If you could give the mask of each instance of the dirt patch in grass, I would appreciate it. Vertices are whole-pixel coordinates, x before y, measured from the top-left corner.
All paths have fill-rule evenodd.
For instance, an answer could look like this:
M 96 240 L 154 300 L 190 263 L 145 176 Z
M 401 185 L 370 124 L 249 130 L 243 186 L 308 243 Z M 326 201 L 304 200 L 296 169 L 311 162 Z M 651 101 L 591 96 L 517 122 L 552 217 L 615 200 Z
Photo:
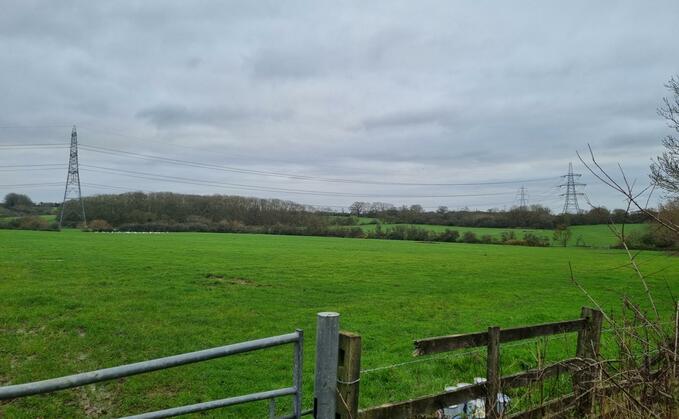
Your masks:
M 40 327 L 23 328 L 11 329 L 0 329 L 0 333 L 14 334 L 19 335 L 27 335 L 34 336 L 39 334 L 45 331 L 46 327 L 42 326 Z
M 113 408 L 115 396 L 114 392 L 106 386 L 102 385 L 91 385 L 89 386 L 81 387 L 77 393 L 78 404 L 87 417 L 99 417 L 109 415 Z
M 202 281 L 201 283 L 205 285 L 216 286 L 223 285 L 227 286 L 232 285 L 244 286 L 259 287 L 270 287 L 271 285 L 260 284 L 253 280 L 248 278 L 240 277 L 232 277 L 226 278 L 225 275 L 209 273 L 204 276 L 209 281 Z
M 227 282 L 232 285 L 241 285 L 260 286 L 257 284 L 253 281 L 245 278 L 235 277 L 230 279 Z

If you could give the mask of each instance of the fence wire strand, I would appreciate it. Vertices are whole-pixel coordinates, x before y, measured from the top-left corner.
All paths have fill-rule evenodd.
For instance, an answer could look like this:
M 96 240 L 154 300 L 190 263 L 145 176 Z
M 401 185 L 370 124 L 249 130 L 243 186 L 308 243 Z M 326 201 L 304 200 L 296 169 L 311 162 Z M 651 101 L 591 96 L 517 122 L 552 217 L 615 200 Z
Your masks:
M 396 368 L 417 363 L 428 362 L 444 359 L 454 359 L 487 351 L 485 346 L 477 349 L 461 352 L 450 353 L 432 356 L 421 359 L 417 359 L 373 368 L 361 370 L 361 374 L 366 374 L 378 371 Z M 543 337 L 539 337 L 537 338 L 533 338 L 517 342 L 508 343 L 501 346 L 505 348 L 525 345 L 537 342 L 538 339 L 545 338 Z M 556 337 L 547 337 L 551 339 Z

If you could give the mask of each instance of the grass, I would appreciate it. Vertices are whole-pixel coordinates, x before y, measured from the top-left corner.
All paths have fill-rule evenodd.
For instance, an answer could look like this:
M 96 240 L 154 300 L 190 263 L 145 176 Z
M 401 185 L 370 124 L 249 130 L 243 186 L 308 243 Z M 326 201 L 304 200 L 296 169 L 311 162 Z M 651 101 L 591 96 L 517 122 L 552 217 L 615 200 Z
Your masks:
M 553 234 L 553 230 L 544 229 L 504 228 L 464 227 L 424 224 L 381 224 L 383 231 L 390 228 L 400 225 L 412 227 L 417 227 L 436 232 L 442 232 L 447 229 L 459 231 L 461 235 L 468 231 L 476 234 L 478 238 L 484 235 L 490 235 L 498 240 L 503 232 L 514 231 L 518 239 L 523 237 L 525 233 L 531 233 L 541 237 L 546 237 L 552 240 Z M 610 229 L 609 225 L 583 225 L 570 227 L 572 233 L 572 237 L 568 244 L 570 246 L 576 246 L 579 242 L 583 246 L 590 247 L 607 248 L 617 243 L 617 239 Z M 626 234 L 635 231 L 640 231 L 648 226 L 645 224 L 626 224 Z M 361 224 L 360 227 L 365 231 L 375 231 L 376 224 Z
M 411 361 L 412 339 L 482 330 L 491 325 L 505 327 L 576 318 L 587 299 L 569 282 L 568 263 L 572 262 L 577 278 L 606 309 L 616 309 L 621 294 L 629 294 L 648 309 L 639 281 L 624 266 L 628 258 L 619 250 L 572 248 L 542 248 L 286 236 L 215 234 L 98 234 L 75 231 L 54 232 L 0 231 L 0 384 L 20 383 L 101 368 L 305 329 L 305 408 L 312 404 L 315 312 L 340 311 L 342 328 L 363 335 L 363 370 Z M 114 382 L 9 402 L 0 406 L 0 417 L 50 417 L 119 416 L 287 386 L 291 383 L 291 347 L 285 347 L 137 376 Z M 470 355 L 434 358 L 424 362 L 368 372 L 361 379 L 361 403 L 363 407 L 441 391 L 443 387 L 484 375 L 483 352 Z M 671 317 L 672 303 L 667 287 L 679 293 L 677 260 L 658 252 L 643 252 L 637 258 L 645 272 L 656 272 L 649 280 L 663 313 Z M 535 366 L 535 343 L 503 349 L 503 374 Z M 214 411 L 209 417 L 265 417 L 265 402 Z M 547 358 L 557 359 L 574 355 L 574 336 L 568 335 L 550 340 Z

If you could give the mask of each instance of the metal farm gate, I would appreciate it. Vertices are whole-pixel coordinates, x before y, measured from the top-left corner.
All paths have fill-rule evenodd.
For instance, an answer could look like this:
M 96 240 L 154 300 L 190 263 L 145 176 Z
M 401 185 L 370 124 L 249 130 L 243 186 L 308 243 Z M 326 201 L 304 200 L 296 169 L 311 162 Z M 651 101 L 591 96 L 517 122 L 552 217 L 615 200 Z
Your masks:
M 291 386 L 267 391 L 249 394 L 140 414 L 127 417 L 137 419 L 163 418 L 199 412 L 261 400 L 271 400 L 270 412 L 274 413 L 275 398 L 293 396 L 293 413 L 282 418 L 301 418 L 302 411 L 303 330 L 297 330 L 292 333 L 239 343 L 198 351 L 104 369 L 36 382 L 0 387 L 0 400 L 12 399 L 53 392 L 135 375 L 229 356 L 293 343 L 293 382 Z

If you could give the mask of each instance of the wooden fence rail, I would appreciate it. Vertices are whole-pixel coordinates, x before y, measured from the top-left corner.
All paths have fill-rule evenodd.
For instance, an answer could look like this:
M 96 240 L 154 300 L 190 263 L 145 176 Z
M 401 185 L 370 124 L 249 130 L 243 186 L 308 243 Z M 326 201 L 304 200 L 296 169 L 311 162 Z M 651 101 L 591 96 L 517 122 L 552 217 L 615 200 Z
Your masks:
M 511 417 L 540 417 L 544 414 L 559 409 L 577 409 L 579 414 L 584 415 L 591 411 L 593 399 L 591 395 L 592 378 L 596 376 L 602 323 L 602 312 L 583 306 L 580 319 L 504 329 L 493 327 L 484 332 L 445 336 L 416 340 L 414 356 L 428 355 L 468 348 L 487 346 L 487 371 L 486 382 L 466 386 L 428 396 L 357 410 L 359 400 L 358 385 L 360 378 L 360 336 L 342 332 L 340 340 L 340 357 L 338 369 L 339 384 L 337 401 L 339 417 L 355 419 L 404 419 L 425 415 L 431 415 L 443 407 L 462 403 L 476 399 L 485 399 L 486 417 L 493 419 L 504 415 L 497 408 L 498 394 L 507 389 L 526 386 L 562 374 L 571 373 L 573 378 L 573 393 L 535 408 L 516 414 Z M 529 370 L 506 376 L 501 376 L 500 351 L 502 343 L 573 332 L 578 332 L 576 357 L 537 369 Z
M 462 334 L 429 338 L 414 341 L 415 350 L 414 355 L 416 356 L 429 355 L 461 349 L 488 346 L 489 332 L 476 332 L 478 333 Z M 586 319 L 582 318 L 581 319 L 542 324 L 530 326 L 504 329 L 500 329 L 499 343 L 504 343 L 532 338 L 580 331 L 585 327 Z

